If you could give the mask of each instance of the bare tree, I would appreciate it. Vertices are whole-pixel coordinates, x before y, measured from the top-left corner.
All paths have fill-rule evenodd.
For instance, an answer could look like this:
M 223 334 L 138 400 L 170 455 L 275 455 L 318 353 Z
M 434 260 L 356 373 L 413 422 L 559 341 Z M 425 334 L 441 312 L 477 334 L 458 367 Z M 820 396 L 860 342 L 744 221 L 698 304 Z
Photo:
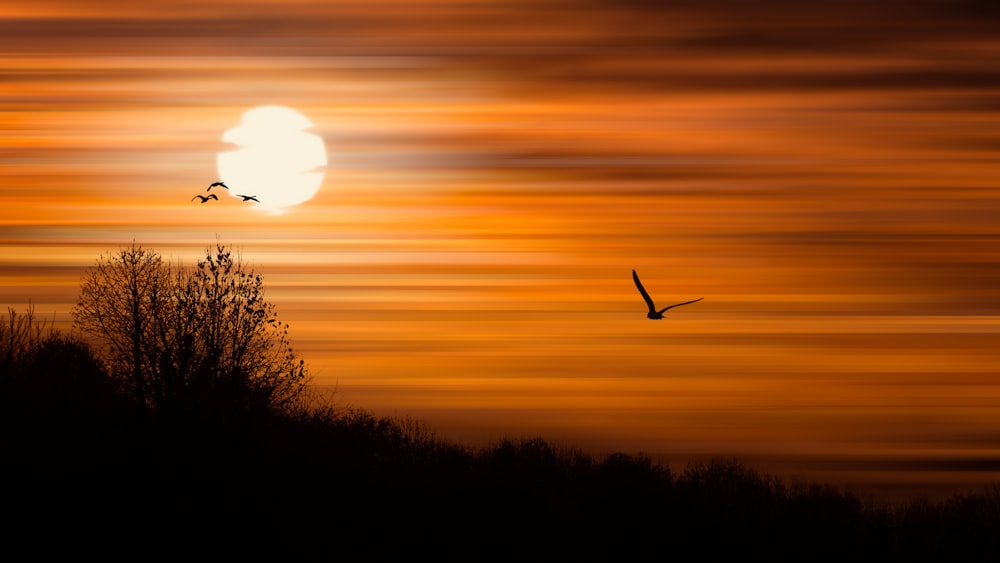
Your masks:
M 0 322 L 0 373 L 8 374 L 12 372 L 15 365 L 32 351 L 44 340 L 47 323 L 36 318 L 33 305 L 29 303 L 25 314 L 19 314 L 9 306 L 7 320 Z
M 288 342 L 288 325 L 279 323 L 273 306 L 264 299 L 263 277 L 241 263 L 226 246 L 217 243 L 193 269 L 167 265 L 154 253 L 127 248 L 115 256 L 102 258 L 87 275 L 75 313 L 77 327 L 106 339 L 113 365 L 130 367 L 137 400 L 158 410 L 180 410 L 212 413 L 283 408 L 299 395 L 306 383 L 305 363 L 295 355 Z M 142 269 L 134 266 L 135 261 L 145 265 Z
M 107 346 L 106 354 L 112 373 L 135 397 L 141 408 L 147 408 L 149 401 L 148 384 L 153 374 L 148 355 L 151 349 L 150 335 L 159 309 L 158 302 L 169 293 L 169 269 L 157 252 L 133 243 L 130 247 L 124 248 L 113 254 L 102 255 L 85 276 L 74 312 L 75 326 L 83 331 L 100 337 Z

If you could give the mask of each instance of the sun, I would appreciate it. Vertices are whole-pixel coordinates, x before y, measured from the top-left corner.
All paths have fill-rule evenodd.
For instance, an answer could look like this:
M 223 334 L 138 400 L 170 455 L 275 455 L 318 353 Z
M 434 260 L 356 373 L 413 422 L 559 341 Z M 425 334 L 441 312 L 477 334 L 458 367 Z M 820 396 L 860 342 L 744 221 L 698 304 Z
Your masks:
M 267 211 L 278 212 L 307 201 L 316 195 L 322 185 L 327 158 L 325 146 L 322 137 L 305 131 L 313 126 L 312 122 L 298 111 L 282 106 L 260 106 L 243 113 L 241 124 L 225 131 L 221 140 L 240 146 L 238 150 L 222 152 L 217 155 L 218 176 L 230 187 L 229 195 L 235 198 L 241 195 L 254 196 L 260 203 L 253 206 Z

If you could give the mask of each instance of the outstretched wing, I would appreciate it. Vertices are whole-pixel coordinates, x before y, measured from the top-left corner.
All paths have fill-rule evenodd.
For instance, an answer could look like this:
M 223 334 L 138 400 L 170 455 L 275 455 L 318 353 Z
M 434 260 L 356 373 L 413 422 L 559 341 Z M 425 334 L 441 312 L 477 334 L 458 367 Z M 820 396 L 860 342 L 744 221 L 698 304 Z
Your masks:
M 701 300 L 704 298 L 700 298 L 694 300 L 669 306 L 657 312 L 661 314 L 666 311 L 675 307 L 679 307 L 680 306 L 690 304 Z
M 653 301 L 647 292 L 644 288 L 639 279 L 635 270 L 633 268 L 632 276 L 636 286 L 642 296 L 648 307 L 651 312 L 655 311 L 655 307 Z

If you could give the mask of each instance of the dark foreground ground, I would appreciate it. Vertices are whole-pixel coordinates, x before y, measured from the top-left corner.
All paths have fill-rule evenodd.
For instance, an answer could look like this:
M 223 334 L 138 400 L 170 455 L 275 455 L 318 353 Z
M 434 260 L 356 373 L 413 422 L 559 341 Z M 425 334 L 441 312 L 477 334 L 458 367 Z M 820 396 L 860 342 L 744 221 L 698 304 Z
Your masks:
M 714 561 L 732 557 L 786 561 L 1000 561 L 1000 488 L 941 501 L 877 504 L 822 485 L 790 485 L 730 459 L 672 469 L 638 455 L 617 454 L 598 459 L 554 446 L 542 439 L 502 441 L 482 450 L 468 450 L 428 436 L 416 425 L 325 407 L 301 407 L 282 414 L 168 417 L 138 413 L 124 402 L 48 392 L 43 396 L 8 387 L 1 399 L 0 561 L 128 560 L 133 561 L 284 561 L 391 560 L 428 556 L 438 560 L 670 560 L 695 558 Z
M 1000 487 L 935 502 L 877 503 L 822 485 L 789 484 L 730 459 L 671 468 L 640 455 L 616 454 L 596 458 L 537 439 L 502 441 L 474 451 L 433 437 L 418 424 L 375 417 L 362 411 L 336 409 L 316 397 L 290 405 L 247 408 L 233 386 L 194 386 L 154 408 L 119 389 L 86 345 L 57 335 L 44 339 L 15 339 L 32 333 L 12 315 L 0 353 L 0 562 L 73 561 L 393 561 L 397 560 L 522 561 L 727 559 L 781 561 L 1000 561 Z

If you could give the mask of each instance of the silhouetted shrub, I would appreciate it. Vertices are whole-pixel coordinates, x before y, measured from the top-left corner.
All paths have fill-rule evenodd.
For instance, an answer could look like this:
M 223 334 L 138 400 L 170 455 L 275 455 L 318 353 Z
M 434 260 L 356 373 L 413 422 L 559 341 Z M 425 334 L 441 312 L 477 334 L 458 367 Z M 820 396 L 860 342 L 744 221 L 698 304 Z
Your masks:
M 0 383 L 3 387 L 3 398 L 9 401 L 5 410 L 29 414 L 40 420 L 54 421 L 70 418 L 78 413 L 108 408 L 117 401 L 118 396 L 100 361 L 86 342 L 76 337 L 66 335 L 49 327 L 47 322 L 37 320 L 30 305 L 25 315 L 9 310 L 8 321 L 0 325 Z
M 1000 491 L 997 484 L 980 494 L 956 494 L 944 501 L 935 503 L 923 498 L 917 499 L 891 507 L 887 516 L 892 552 L 917 559 L 930 560 L 993 561 L 1000 558 Z
M 53 396 L 83 404 L 90 402 L 101 403 L 114 394 L 114 389 L 103 368 L 102 364 L 88 344 L 79 339 L 56 333 L 41 341 L 24 359 L 22 370 L 33 379 L 33 384 L 39 391 Z
M 668 466 L 659 465 L 646 455 L 632 455 L 618 452 L 610 455 L 600 464 L 600 471 L 603 478 L 622 487 L 639 489 L 663 487 L 671 485 L 672 475 Z

